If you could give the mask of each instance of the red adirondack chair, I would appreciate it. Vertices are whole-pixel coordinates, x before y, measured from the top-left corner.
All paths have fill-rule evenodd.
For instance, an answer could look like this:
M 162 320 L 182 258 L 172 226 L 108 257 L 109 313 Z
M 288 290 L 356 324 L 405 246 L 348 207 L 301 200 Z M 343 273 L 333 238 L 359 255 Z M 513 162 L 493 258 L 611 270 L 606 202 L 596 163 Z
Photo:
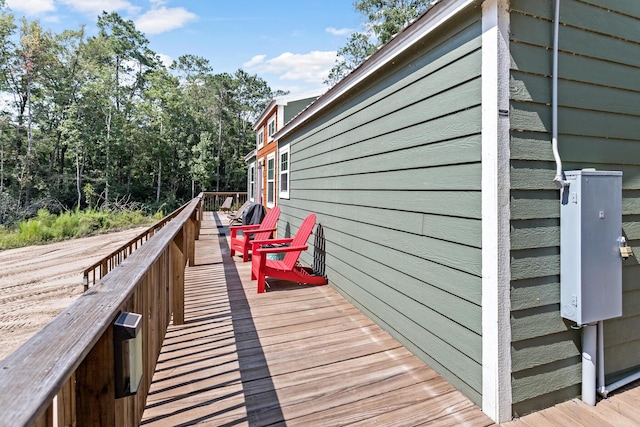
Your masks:
M 306 243 L 313 230 L 316 220 L 315 214 L 310 214 L 303 222 L 293 238 L 273 239 L 265 241 L 261 241 L 257 239 L 252 243 L 252 280 L 258 280 L 257 292 L 262 294 L 265 290 L 265 281 L 266 277 L 271 277 L 303 284 L 314 285 L 323 285 L 327 284 L 327 280 L 324 276 L 314 275 L 312 269 L 298 265 L 297 262 L 301 253 L 309 248 Z M 267 259 L 266 254 L 271 253 L 284 253 L 286 254 L 283 260 L 275 260 Z M 271 244 L 289 244 L 289 246 L 277 247 L 270 248 L 261 246 Z
M 276 230 L 276 226 L 280 213 L 280 208 L 276 205 L 265 216 L 261 224 L 237 226 L 229 226 L 231 235 L 230 238 L 230 252 L 231 256 L 234 256 L 236 251 L 242 252 L 243 256 L 243 262 L 247 262 L 249 249 L 251 248 L 251 243 L 250 236 L 253 235 L 255 240 L 266 240 L 270 238 L 272 233 Z M 242 231 L 244 235 L 240 236 L 236 232 Z

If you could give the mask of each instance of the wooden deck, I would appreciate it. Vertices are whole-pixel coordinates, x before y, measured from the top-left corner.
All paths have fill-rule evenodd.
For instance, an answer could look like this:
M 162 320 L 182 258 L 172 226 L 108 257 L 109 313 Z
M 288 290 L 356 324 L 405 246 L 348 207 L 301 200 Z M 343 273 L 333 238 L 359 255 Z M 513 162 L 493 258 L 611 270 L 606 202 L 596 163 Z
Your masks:
M 180 426 L 201 423 L 208 425 L 294 426 L 383 425 L 462 425 L 485 426 L 493 424 L 476 406 L 328 286 L 310 287 L 273 283 L 267 293 L 258 295 L 255 282 L 250 281 L 250 264 L 229 256 L 227 232 L 227 228 L 218 228 L 211 213 L 206 213 L 196 249 L 196 265 L 186 269 L 185 325 L 169 328 L 149 394 L 142 425 Z
M 256 282 L 250 281 L 250 264 L 229 256 L 228 230 L 217 217 L 207 211 L 196 247 L 196 266 L 187 268 L 185 325 L 169 328 L 149 394 L 142 425 L 164 426 L 203 425 L 237 425 L 340 426 L 345 425 L 406 426 L 486 426 L 494 424 L 481 410 L 329 287 L 303 287 L 276 281 L 265 294 L 256 295 Z M 576 399 L 502 425 L 509 427 L 556 426 L 640 426 L 640 387 L 615 394 L 592 409 Z

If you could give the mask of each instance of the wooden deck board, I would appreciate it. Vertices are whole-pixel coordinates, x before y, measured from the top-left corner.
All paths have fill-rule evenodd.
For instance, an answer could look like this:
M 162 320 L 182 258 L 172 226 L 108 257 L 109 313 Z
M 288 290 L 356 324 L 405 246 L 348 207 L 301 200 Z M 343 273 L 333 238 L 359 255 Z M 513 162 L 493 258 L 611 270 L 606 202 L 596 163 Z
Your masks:
M 557 407 L 559 412 L 565 414 L 574 420 L 575 423 L 585 427 L 615 427 L 615 425 L 610 423 L 603 418 L 585 409 L 586 405 L 578 401 L 571 401 Z
M 262 426 L 273 425 L 302 426 L 318 425 L 389 426 L 493 426 L 492 421 L 476 406 L 328 286 L 308 287 L 273 281 L 265 294 L 256 294 L 256 282 L 250 280 L 250 264 L 229 256 L 227 228 L 216 226 L 210 213 L 205 213 L 202 234 L 196 244 L 196 265 L 186 270 L 185 325 L 171 326 L 167 334 L 147 402 L 142 424 L 155 426 L 206 425 Z M 502 425 L 509 427 L 531 426 L 608 425 L 625 426 L 640 425 L 640 387 L 630 387 L 591 407 L 573 400 Z

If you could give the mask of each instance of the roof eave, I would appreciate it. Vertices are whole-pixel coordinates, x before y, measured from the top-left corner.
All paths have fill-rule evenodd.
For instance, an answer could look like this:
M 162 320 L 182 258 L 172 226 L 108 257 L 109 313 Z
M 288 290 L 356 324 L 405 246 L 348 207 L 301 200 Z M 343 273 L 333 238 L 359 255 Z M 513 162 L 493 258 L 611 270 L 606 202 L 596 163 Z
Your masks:
M 271 101 L 258 118 L 254 123 L 254 131 L 257 131 L 262 123 L 269 117 L 271 116 L 271 111 L 277 106 L 286 106 L 290 102 L 321 96 L 323 92 L 322 90 L 315 90 L 293 95 L 286 95 L 274 98 Z

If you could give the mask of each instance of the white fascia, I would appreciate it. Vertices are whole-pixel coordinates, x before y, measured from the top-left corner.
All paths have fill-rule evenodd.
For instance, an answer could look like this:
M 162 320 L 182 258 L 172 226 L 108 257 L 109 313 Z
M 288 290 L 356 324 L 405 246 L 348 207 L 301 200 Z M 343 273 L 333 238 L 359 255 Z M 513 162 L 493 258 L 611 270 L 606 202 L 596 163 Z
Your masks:
M 497 423 L 508 421 L 512 418 L 510 295 L 510 184 L 509 165 L 510 161 L 509 140 L 509 74 L 510 70 L 509 37 L 509 13 L 508 0 L 485 0 L 482 9 L 482 221 L 482 410 Z
M 284 111 L 285 105 L 279 105 L 277 109 L 277 111 L 276 134 L 284 125 Z
M 272 99 L 270 103 L 267 106 L 261 113 L 257 120 L 255 121 L 254 126 L 254 131 L 258 131 L 258 129 L 266 127 L 266 123 L 267 117 L 271 117 L 272 111 L 277 104 L 277 99 Z

